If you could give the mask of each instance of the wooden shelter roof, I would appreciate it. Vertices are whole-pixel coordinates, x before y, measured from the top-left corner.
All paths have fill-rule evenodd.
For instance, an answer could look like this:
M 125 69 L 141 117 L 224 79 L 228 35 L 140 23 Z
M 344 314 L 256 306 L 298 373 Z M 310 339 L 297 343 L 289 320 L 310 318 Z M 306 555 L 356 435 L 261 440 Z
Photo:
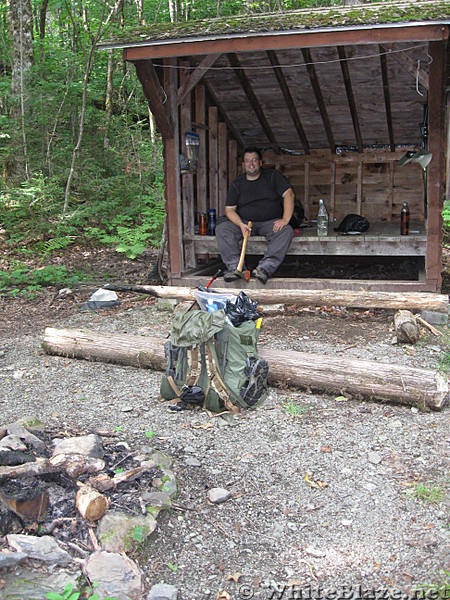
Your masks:
M 335 7 L 256 15 L 225 17 L 217 19 L 141 27 L 100 45 L 102 49 L 123 48 L 124 59 L 135 62 L 150 60 L 157 73 L 164 60 L 176 57 L 181 60 L 175 67 L 184 70 L 183 84 L 178 91 L 179 104 L 201 79 L 210 98 L 240 146 L 255 145 L 284 153 L 307 154 L 313 149 L 325 149 L 334 153 L 343 149 L 362 153 L 364 149 L 381 147 L 393 150 L 403 145 L 420 145 L 428 87 L 428 42 L 447 40 L 450 9 L 449 0 L 420 0 L 413 2 L 376 3 L 346 7 Z

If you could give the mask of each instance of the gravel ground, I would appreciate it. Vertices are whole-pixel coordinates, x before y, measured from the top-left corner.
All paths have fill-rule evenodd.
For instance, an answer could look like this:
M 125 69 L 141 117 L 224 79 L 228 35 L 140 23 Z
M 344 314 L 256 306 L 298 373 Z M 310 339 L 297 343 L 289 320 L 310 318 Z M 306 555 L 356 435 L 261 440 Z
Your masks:
M 170 328 L 171 314 L 157 310 L 153 299 L 123 295 L 121 307 L 95 312 L 84 311 L 70 299 L 36 303 L 3 302 L 0 311 L 0 425 L 28 416 L 37 417 L 53 429 L 114 430 L 135 449 L 148 445 L 171 455 L 179 485 L 178 509 L 160 515 L 157 535 L 136 557 L 145 573 L 146 590 L 159 581 L 177 586 L 181 600 L 228 598 L 218 594 L 226 589 L 232 599 L 308 597 L 309 585 L 315 598 L 321 588 L 337 590 L 340 598 L 345 587 L 382 590 L 401 590 L 403 598 L 421 584 L 441 581 L 445 569 L 449 570 L 448 519 L 448 407 L 439 413 L 422 412 L 406 407 L 314 394 L 307 390 L 271 389 L 269 398 L 259 410 L 241 413 L 233 427 L 220 418 L 210 418 L 199 410 L 171 414 L 159 399 L 160 372 L 44 355 L 40 346 L 45 325 L 164 337 Z M 434 368 L 448 356 L 446 327 L 442 339 L 427 334 L 415 347 L 392 345 L 392 313 L 335 309 L 264 318 L 260 343 L 269 346 Z M 230 490 L 232 498 L 219 506 L 208 502 L 207 491 L 215 486 Z M 151 430 L 156 434 L 148 442 L 145 433 Z M 425 498 L 427 489 L 435 497 Z

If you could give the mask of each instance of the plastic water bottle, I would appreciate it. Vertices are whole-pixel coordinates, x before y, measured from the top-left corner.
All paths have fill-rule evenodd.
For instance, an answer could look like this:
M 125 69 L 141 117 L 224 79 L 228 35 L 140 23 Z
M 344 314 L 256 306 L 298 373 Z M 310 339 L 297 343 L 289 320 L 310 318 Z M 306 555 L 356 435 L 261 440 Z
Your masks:
M 208 235 L 213 236 L 215 235 L 216 219 L 216 210 L 214 209 L 209 209 L 208 214 Z
M 319 208 L 317 220 L 317 234 L 319 237 L 328 236 L 328 214 L 322 197 L 319 202 Z

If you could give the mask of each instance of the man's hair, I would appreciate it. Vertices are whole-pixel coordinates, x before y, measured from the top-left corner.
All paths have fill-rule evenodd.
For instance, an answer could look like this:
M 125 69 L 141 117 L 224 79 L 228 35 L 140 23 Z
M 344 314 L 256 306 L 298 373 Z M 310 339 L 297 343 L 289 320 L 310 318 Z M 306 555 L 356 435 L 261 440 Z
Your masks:
M 256 147 L 248 147 L 244 149 L 244 152 L 243 157 L 248 153 L 256 153 L 261 161 L 262 161 L 262 153 L 260 149 Z

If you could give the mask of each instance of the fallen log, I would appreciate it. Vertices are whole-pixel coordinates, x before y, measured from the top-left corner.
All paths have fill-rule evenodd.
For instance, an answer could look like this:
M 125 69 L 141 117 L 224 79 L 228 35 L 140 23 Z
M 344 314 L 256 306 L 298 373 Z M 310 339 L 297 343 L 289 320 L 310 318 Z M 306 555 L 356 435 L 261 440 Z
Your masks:
M 0 482 L 9 479 L 32 476 L 31 477 L 40 476 L 63 472 L 73 479 L 84 473 L 95 473 L 105 468 L 105 462 L 100 459 L 92 457 L 79 455 L 57 455 L 49 459 L 37 458 L 35 462 L 30 462 L 15 466 L 0 466 Z
M 443 408 L 448 394 L 448 385 L 446 380 L 434 371 L 400 365 L 387 364 L 371 361 L 343 358 L 292 351 L 284 351 L 261 347 L 259 351 L 261 357 L 269 361 L 269 384 L 276 386 L 281 382 L 296 387 L 330 393 L 349 394 L 354 396 L 439 410 Z M 91 331 L 47 328 L 44 333 L 42 346 L 48 354 L 161 370 L 165 370 L 164 347 L 165 339 L 121 334 L 108 334 Z
M 96 490 L 84 484 L 78 491 L 76 495 L 76 506 L 82 517 L 89 521 L 97 521 L 102 518 L 106 511 L 108 504 L 106 497 L 101 494 Z
M 415 316 L 410 311 L 404 310 L 399 310 L 394 315 L 394 328 L 398 342 L 405 343 L 414 344 L 419 338 L 420 333 L 417 324 Z
M 448 313 L 448 296 L 439 294 L 423 292 L 403 292 L 399 293 L 391 292 L 330 290 L 331 289 L 315 290 L 257 289 L 249 289 L 245 292 L 254 300 L 261 304 L 286 304 L 307 307 L 334 306 L 345 306 L 351 308 L 369 308 L 387 309 L 428 310 L 443 313 Z M 104 288 L 118 292 L 131 291 L 148 294 L 154 297 L 163 299 L 188 300 L 195 301 L 194 288 L 170 286 L 131 285 L 119 284 L 105 284 Z M 228 288 L 213 288 L 215 292 L 238 295 L 241 290 Z

